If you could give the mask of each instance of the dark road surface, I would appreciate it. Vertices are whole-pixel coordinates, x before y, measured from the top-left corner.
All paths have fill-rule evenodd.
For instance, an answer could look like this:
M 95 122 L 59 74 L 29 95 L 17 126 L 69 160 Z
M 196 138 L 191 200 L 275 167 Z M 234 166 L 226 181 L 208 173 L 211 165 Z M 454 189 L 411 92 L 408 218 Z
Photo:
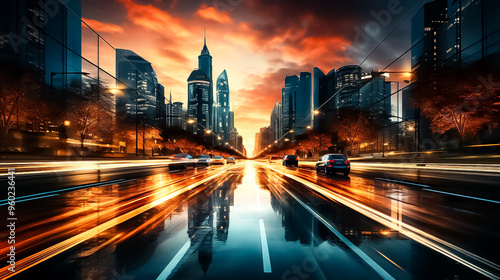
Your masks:
M 0 279 L 291 279 L 499 279 L 500 204 L 496 190 L 489 192 L 487 197 L 476 195 L 477 190 L 462 192 L 467 180 L 443 190 L 441 179 L 429 180 L 425 187 L 404 183 L 404 175 L 391 181 L 379 179 L 381 171 L 357 169 L 348 177 L 321 174 L 304 167 L 290 168 L 251 161 L 242 161 L 234 165 L 192 169 L 173 173 L 163 166 L 117 168 L 98 172 L 68 172 L 61 176 L 45 175 L 19 177 L 17 182 L 16 273 L 7 270 L 7 231 L 2 231 Z M 436 171 L 432 176 L 446 178 L 446 171 Z M 3 200 L 2 216 L 6 221 L 7 207 Z M 480 188 L 489 188 L 489 181 L 478 183 Z

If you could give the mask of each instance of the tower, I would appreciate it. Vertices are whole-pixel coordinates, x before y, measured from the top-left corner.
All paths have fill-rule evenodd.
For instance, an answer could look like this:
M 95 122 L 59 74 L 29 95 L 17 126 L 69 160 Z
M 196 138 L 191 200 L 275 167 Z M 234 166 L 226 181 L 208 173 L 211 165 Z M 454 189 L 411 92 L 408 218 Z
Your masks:
M 214 123 L 213 104 L 214 106 L 213 97 L 213 87 L 212 64 L 212 58 L 206 44 L 206 35 L 204 31 L 204 45 L 200 55 L 198 57 L 198 68 L 205 73 L 210 83 L 209 85 L 208 108 L 208 124 L 207 128 L 214 129 Z

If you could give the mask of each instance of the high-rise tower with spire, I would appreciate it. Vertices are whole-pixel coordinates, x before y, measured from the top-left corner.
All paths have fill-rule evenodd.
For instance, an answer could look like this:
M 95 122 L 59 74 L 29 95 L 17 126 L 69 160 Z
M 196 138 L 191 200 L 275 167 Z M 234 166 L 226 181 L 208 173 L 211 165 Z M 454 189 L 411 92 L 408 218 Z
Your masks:
M 217 98 L 216 113 L 216 120 L 215 127 L 216 133 L 222 137 L 221 142 L 229 142 L 230 132 L 231 129 L 229 115 L 230 117 L 230 95 L 228 81 L 228 77 L 225 69 L 217 78 L 216 85 L 216 94 Z
M 209 116 L 209 128 L 212 129 L 214 128 L 214 124 L 213 103 L 213 87 L 212 64 L 212 58 L 206 44 L 206 34 L 204 30 L 204 45 L 200 55 L 198 57 L 198 68 L 204 72 L 208 78 L 210 82 L 209 91 L 209 100 L 208 104 Z

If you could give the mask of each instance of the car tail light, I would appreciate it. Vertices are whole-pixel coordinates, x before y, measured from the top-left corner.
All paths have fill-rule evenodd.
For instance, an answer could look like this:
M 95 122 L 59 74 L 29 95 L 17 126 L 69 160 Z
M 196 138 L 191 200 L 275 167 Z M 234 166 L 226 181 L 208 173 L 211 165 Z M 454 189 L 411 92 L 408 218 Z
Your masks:
M 345 161 L 346 164 L 350 164 L 350 161 L 348 160 Z
M 335 163 L 335 160 L 329 160 L 328 163 Z

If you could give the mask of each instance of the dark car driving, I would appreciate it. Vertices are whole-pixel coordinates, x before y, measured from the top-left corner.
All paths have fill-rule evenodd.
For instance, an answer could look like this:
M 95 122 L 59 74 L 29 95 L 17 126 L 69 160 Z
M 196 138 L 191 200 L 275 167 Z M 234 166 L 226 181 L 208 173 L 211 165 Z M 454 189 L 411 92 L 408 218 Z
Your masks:
M 316 164 L 316 173 L 323 172 L 326 174 L 338 172 L 343 174 L 344 176 L 348 176 L 350 172 L 350 161 L 342 154 L 327 154 L 322 157 L 319 160 Z
M 297 156 L 293 155 L 286 155 L 283 160 L 283 166 L 298 166 L 298 160 Z

